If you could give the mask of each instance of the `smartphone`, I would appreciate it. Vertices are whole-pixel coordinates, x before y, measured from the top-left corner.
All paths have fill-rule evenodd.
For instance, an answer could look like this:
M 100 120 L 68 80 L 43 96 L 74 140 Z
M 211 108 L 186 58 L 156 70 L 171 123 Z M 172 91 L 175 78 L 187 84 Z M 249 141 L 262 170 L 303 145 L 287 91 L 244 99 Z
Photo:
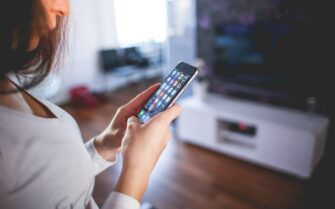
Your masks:
M 160 87 L 150 98 L 145 104 L 144 106 L 137 115 L 137 116 L 142 123 L 144 123 L 151 119 L 152 117 L 168 108 L 172 106 L 179 97 L 191 82 L 195 78 L 198 73 L 198 69 L 193 66 L 183 62 L 179 62 L 175 67 L 166 78 L 165 78 Z

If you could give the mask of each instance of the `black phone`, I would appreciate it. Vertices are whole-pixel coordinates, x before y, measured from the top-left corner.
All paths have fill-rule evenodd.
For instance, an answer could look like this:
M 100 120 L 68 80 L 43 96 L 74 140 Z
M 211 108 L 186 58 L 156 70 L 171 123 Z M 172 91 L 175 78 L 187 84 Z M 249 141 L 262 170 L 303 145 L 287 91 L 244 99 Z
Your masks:
M 160 87 L 150 98 L 143 107 L 137 115 L 137 116 L 142 123 L 146 122 L 155 115 L 159 113 L 172 106 L 179 97 L 191 82 L 195 78 L 198 73 L 198 69 L 191 65 L 183 62 L 179 62 L 167 77 L 165 78 Z

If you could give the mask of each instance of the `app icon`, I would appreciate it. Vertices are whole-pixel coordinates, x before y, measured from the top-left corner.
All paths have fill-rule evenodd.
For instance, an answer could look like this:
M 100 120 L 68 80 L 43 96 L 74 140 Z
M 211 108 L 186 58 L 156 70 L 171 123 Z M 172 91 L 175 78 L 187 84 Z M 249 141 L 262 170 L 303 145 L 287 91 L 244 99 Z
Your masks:
M 139 114 L 141 117 L 143 115 L 145 111 L 142 109 Z
M 171 94 L 171 95 L 175 95 L 176 94 L 176 90 L 173 90 Z
M 162 105 L 160 106 L 159 106 L 158 110 L 161 111 L 163 111 L 165 107 L 166 106 Z
M 164 94 L 164 92 L 161 92 L 159 95 L 161 98 Z
M 166 106 L 167 105 L 163 102 L 161 106 L 160 105 L 159 109 L 162 108 L 164 109 Z
M 159 107 L 162 103 L 162 101 L 160 101 L 157 103 L 157 107 Z
M 153 109 L 154 105 L 153 103 L 151 106 L 150 104 L 149 111 L 151 111 Z
M 147 114 L 143 119 L 144 122 L 147 122 L 150 118 Z
M 169 83 L 170 84 L 172 84 L 174 81 L 174 79 L 171 79 Z
M 184 76 L 182 79 L 183 83 L 184 82 L 187 80 L 187 76 Z
M 170 87 L 168 85 L 167 85 L 164 90 L 166 90 Z
M 150 99 L 147 103 L 152 103 L 154 101 L 155 97 L 154 97 Z
M 168 94 L 169 92 L 170 94 L 173 89 L 171 86 L 168 90 Z
M 178 81 L 175 81 L 173 84 L 173 86 L 176 86 L 178 83 Z
M 180 74 L 178 78 L 179 80 L 183 78 L 183 74 Z
M 171 99 L 171 97 L 167 97 L 166 100 L 167 104 Z
M 146 115 L 140 115 L 140 119 L 142 119 L 143 120 L 145 116 Z
M 162 90 L 160 89 L 158 90 L 157 90 L 156 94 L 159 95 Z
M 176 74 L 177 70 L 173 70 L 172 75 Z
M 167 83 L 163 83 L 161 87 L 163 90 L 165 88 L 166 84 Z
M 170 81 L 171 79 L 171 77 L 169 77 L 168 76 L 167 81 Z
M 178 83 L 177 88 L 180 88 L 181 86 L 181 84 L 179 84 Z
M 167 95 L 166 93 L 162 98 L 164 101 L 166 99 Z
M 154 102 L 157 103 L 159 100 L 157 97 Z

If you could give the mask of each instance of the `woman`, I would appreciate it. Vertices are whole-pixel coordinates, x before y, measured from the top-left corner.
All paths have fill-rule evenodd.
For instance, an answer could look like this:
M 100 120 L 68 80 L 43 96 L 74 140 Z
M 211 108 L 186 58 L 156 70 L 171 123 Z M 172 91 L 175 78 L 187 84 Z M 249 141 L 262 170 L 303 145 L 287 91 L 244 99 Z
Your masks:
M 60 108 L 43 99 L 32 96 L 25 90 L 37 85 L 47 76 L 61 55 L 61 46 L 64 36 L 65 19 L 69 12 L 69 0 L 12 0 L 7 2 L 6 9 L 1 12 L 0 53 L 0 197 L 0 208 L 7 208 L 43 209 L 52 208 L 98 208 L 91 196 L 96 175 L 116 162 L 116 153 L 123 152 L 122 171 L 116 187 L 104 204 L 103 208 L 139 208 L 139 203 L 146 189 L 150 175 L 168 140 L 170 123 L 180 114 L 180 108 L 176 105 L 157 115 L 144 125 L 140 124 L 135 115 L 154 91 L 158 88 L 159 84 L 154 85 L 120 108 L 108 127 L 100 134 L 83 145 L 79 129 L 73 118 Z M 20 86 L 16 79 L 17 75 L 29 77 L 29 81 Z

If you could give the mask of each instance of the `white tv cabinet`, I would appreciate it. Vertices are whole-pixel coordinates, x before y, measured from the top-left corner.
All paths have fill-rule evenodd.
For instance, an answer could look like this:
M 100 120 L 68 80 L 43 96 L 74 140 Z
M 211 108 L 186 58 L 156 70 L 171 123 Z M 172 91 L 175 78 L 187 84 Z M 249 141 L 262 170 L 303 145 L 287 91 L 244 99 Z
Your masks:
M 198 145 L 235 157 L 293 175 L 302 178 L 306 178 L 310 177 L 315 167 L 323 155 L 326 138 L 329 119 L 325 116 L 263 104 L 229 98 L 212 94 L 208 94 L 204 100 L 197 99 L 196 97 L 189 97 L 179 102 L 182 107 L 182 113 L 177 122 L 177 135 L 180 140 Z

